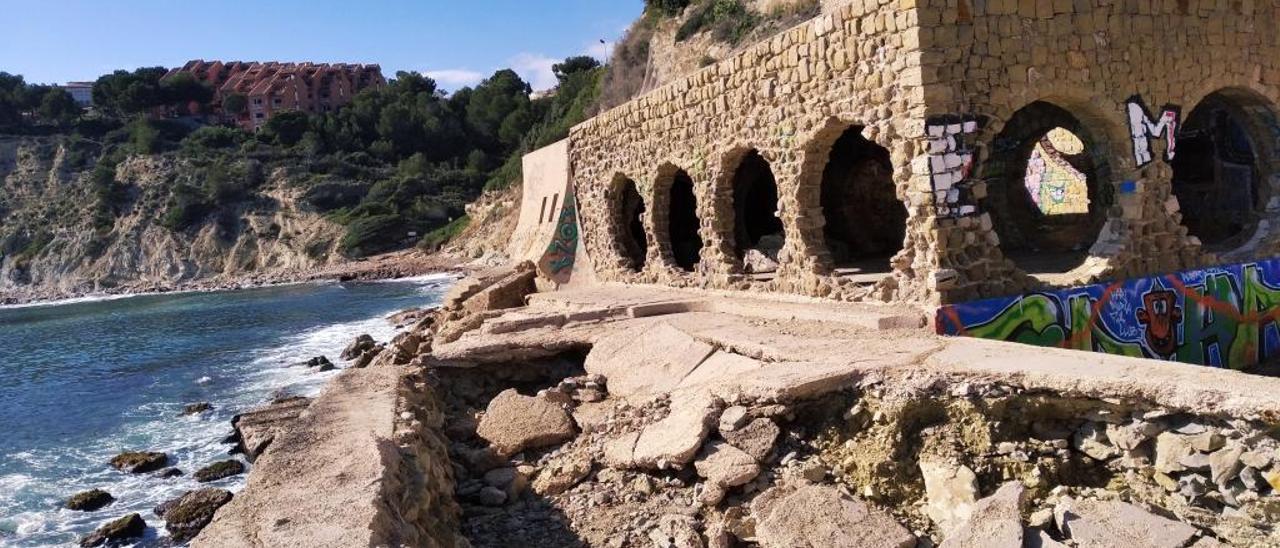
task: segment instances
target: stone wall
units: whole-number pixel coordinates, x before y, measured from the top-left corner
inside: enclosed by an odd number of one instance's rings
[[[570,137],[570,162],[585,242],[599,278],[610,281],[788,292],[844,300],[896,300],[936,303],[1018,293],[1048,283],[1065,286],[1266,256],[1280,251],[1280,208],[1270,202],[1278,131],[1269,110],[1278,97],[1280,8],[1273,2],[1053,0],[857,0],[573,128]],[[1050,277],[1031,277],[1001,251],[999,225],[993,221],[985,159],[1002,152],[1005,126],[1020,109],[1039,100],[1060,108],[1073,117],[1094,166],[1091,196],[1097,238],[1080,265]],[[1163,144],[1176,134],[1176,124],[1214,91],[1237,105],[1258,157],[1258,221],[1229,248],[1206,250],[1180,223],[1179,207],[1171,192],[1172,168]],[[830,148],[846,129],[857,126],[868,140],[889,150],[897,194],[908,212],[903,249],[891,259],[892,274],[873,284],[834,275],[832,256],[824,241],[820,183]],[[733,175],[740,161],[755,150],[769,163],[778,188],[777,212],[787,235],[773,277],[744,276],[734,234]],[[666,188],[681,169],[694,181],[702,242],[701,260],[691,273],[675,267],[667,234]],[[624,224],[617,207],[627,180],[634,181],[645,203],[644,226],[649,243],[645,263],[636,270],[623,251]],[[1175,127],[1161,135],[1163,121]]]

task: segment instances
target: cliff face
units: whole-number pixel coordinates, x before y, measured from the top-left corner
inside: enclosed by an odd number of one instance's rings
[[[114,214],[102,215],[91,179],[93,162],[76,159],[65,137],[0,137],[0,301],[17,301],[107,291],[160,289],[196,283],[219,284],[298,275],[311,269],[342,260],[336,250],[342,227],[299,205],[299,192],[290,186],[283,169],[267,175],[264,183],[250,196],[231,203],[188,228],[176,231],[162,225],[173,184],[190,165],[169,155],[133,156],[118,164],[115,180],[122,192]]]

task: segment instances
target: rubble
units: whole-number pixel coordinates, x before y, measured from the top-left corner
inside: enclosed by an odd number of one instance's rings
[[[478,427],[477,434],[488,441],[501,456],[509,456],[528,448],[535,448],[558,444],[571,439],[577,432],[571,416],[562,406],[543,398],[523,396],[512,388],[503,392],[491,401]]]

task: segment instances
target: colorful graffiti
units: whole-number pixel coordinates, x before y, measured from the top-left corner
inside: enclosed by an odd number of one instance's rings
[[[1024,179],[1024,184],[1030,197],[1041,213],[1047,215],[1086,214],[1089,210],[1087,176],[1073,165],[1068,157],[1083,154],[1084,147],[1080,139],[1066,129],[1055,128],[1037,142],[1028,161]]]
[[[932,184],[935,208],[939,216],[955,218],[972,215],[978,212],[976,199],[973,195],[971,188],[973,181],[971,177],[977,162],[975,150],[964,136],[976,133],[980,123],[975,117],[956,115],[931,117],[926,123],[926,134],[928,145],[928,169]]]
[[[575,262],[579,236],[578,221],[576,206],[576,198],[570,192],[566,197],[555,229],[552,241],[538,263],[538,268],[542,275],[557,283],[564,284],[570,280]]]
[[[1175,156],[1178,130],[1181,116],[1181,108],[1174,105],[1165,105],[1157,122],[1152,121],[1148,110],[1139,95],[1134,95],[1126,101],[1127,114],[1133,146],[1134,159],[1138,167],[1145,166],[1153,160],[1150,144],[1151,139],[1167,138],[1165,161],[1172,161]]]
[[[969,302],[940,308],[937,317],[938,334],[982,338],[1239,369],[1244,369],[1280,355],[1280,258],[1255,262],[1215,267],[1153,277]]]

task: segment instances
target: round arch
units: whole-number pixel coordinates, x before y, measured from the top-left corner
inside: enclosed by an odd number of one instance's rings
[[[634,272],[640,272],[645,266],[650,239],[647,234],[644,221],[647,209],[636,182],[620,172],[610,182],[608,194],[608,204],[610,215],[610,230],[613,247],[621,260],[624,267]]]
[[[732,152],[726,164],[735,166],[728,172],[727,180],[731,207],[727,208],[731,212],[734,255],[741,261],[743,272],[756,277],[771,278],[778,269],[779,255],[785,244],[786,237],[784,225],[779,215],[779,189],[770,163],[756,148]]]
[[[1088,109],[1070,110],[1048,100],[1039,100],[1027,104],[1012,113],[989,142],[980,161],[979,177],[987,186],[987,196],[982,203],[982,210],[989,213],[999,240],[1001,253],[1023,271],[1037,277],[1055,276],[1074,270],[1086,261],[1106,222],[1108,207],[1114,203],[1113,189],[1110,184],[1112,159],[1106,128],[1096,131],[1081,121],[1090,118]]]
[[[1277,118],[1272,102],[1255,91],[1240,87],[1229,87],[1212,91],[1201,98],[1191,110],[1185,110],[1178,133],[1176,153],[1173,161],[1172,192],[1179,202],[1181,224],[1209,250],[1228,251],[1244,245],[1257,230],[1261,213],[1272,196],[1270,181],[1277,172],[1275,149]]]
[[[700,233],[701,221],[698,215],[698,205],[693,180],[686,170],[666,162],[658,170],[654,186],[654,238],[665,261],[686,272],[693,272],[699,263],[704,242]]]

